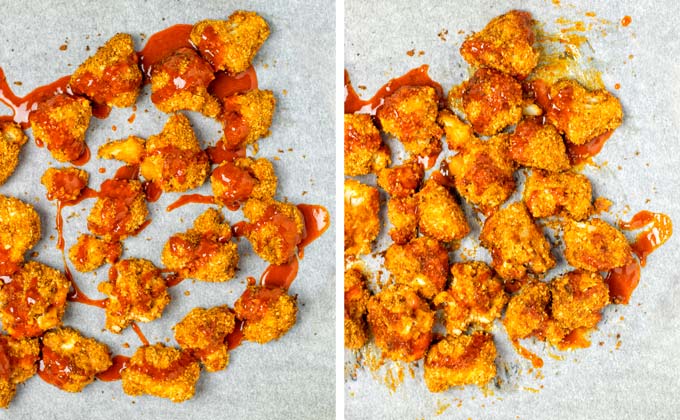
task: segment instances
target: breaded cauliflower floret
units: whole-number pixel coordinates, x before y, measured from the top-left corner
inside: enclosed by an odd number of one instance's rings
[[[227,20],[202,20],[194,25],[190,35],[190,40],[197,48],[203,57],[212,65],[215,70],[224,70],[233,75],[245,71],[251,64],[254,57],[271,32],[266,21],[256,13],[252,12],[239,10],[234,12]]]
[[[424,357],[432,339],[432,329],[434,322],[434,313],[427,302],[418,296],[415,290],[406,285],[398,284],[393,284],[383,288],[380,292],[369,299],[368,306],[368,322],[375,339],[376,344],[382,351],[383,356],[393,360],[400,360],[408,362],[418,360]]]
[[[210,180],[215,200],[218,204],[224,205],[231,210],[238,210],[241,204],[251,198],[263,200],[271,200],[275,196],[278,181],[273,165],[269,160],[262,158],[255,160],[247,157],[237,159],[233,162],[225,161],[212,171]]]
[[[512,159],[519,164],[528,167],[547,170],[553,172],[559,172],[567,170],[571,167],[564,142],[561,136],[557,130],[553,125],[538,118],[526,118],[519,123],[514,132],[510,137],[509,148],[509,152]]]
[[[59,94],[38,104],[37,109],[31,113],[29,118],[34,138],[38,141],[44,143],[55,159],[61,162],[67,162],[77,160],[85,151],[86,146],[85,142],[86,134],[92,114],[91,106],[87,99],[80,97]]]
[[[48,330],[61,325],[70,286],[69,280],[59,271],[50,267],[34,261],[30,261],[21,267],[21,269],[10,277],[5,277],[0,285],[0,319],[5,330],[14,338],[36,337]]]
[[[507,127],[518,123],[522,117],[523,97],[521,84],[509,76],[494,70],[482,68],[476,71],[472,77],[462,84],[451,89],[448,95],[448,103],[450,107],[463,111],[476,133],[487,136],[495,135]]]
[[[28,139],[24,132],[18,124],[10,121],[0,121],[0,185],[4,184],[7,179],[12,175],[19,162],[19,155],[23,146]]]
[[[119,160],[131,165],[139,165],[144,157],[145,147],[145,139],[135,136],[129,136],[128,138],[114,141],[110,141],[101,146],[98,150],[98,157],[104,159],[112,159]]]
[[[430,156],[438,154],[441,150],[441,141],[442,131],[436,122],[438,111],[438,99],[436,90],[428,86],[403,86],[386,98],[383,105],[378,109],[376,114],[380,121],[383,130],[387,133],[394,136],[402,142],[406,151],[413,155]]]
[[[133,322],[149,322],[160,317],[164,309],[170,300],[165,279],[161,275],[161,271],[149,261],[144,259],[127,259],[114,263],[109,272],[109,281],[100,283],[97,290],[109,297],[106,301],[106,328],[115,333],[119,333]]]
[[[0,408],[7,408],[16,393],[16,385],[25,381],[34,375],[37,369],[36,365],[40,356],[40,345],[38,339],[24,339],[18,340],[6,335],[0,335]]]
[[[474,384],[481,387],[493,379],[496,375],[496,368],[495,364],[496,350],[491,334],[483,332],[476,332],[470,335],[462,335],[456,336],[448,335],[429,349],[424,365],[424,378],[428,389],[432,392],[441,392],[455,386]]]
[[[104,237],[107,241],[117,241],[136,234],[145,221],[148,214],[144,191],[140,180],[114,179],[108,179],[101,184],[99,195],[87,219],[88,223],[88,228],[93,234]]]
[[[476,67],[489,67],[518,78],[525,78],[538,64],[539,52],[533,48],[535,37],[532,27],[532,17],[530,13],[523,11],[513,10],[505,14],[492,19],[483,30],[467,37],[460,49],[460,53],[467,62]]]
[[[519,292],[511,297],[508,303],[503,321],[503,323],[510,339],[513,340],[523,339],[535,334],[543,334],[546,325],[550,319],[549,311],[550,297],[550,291],[548,285],[539,281],[532,281],[527,283],[521,288]]]
[[[41,178],[41,182],[45,187],[47,191],[46,195],[49,200],[56,200],[65,202],[74,201],[80,197],[81,193],[88,183],[89,175],[86,171],[72,167],[58,168],[49,167],[45,172]]]
[[[263,259],[275,265],[281,265],[290,262],[295,255],[296,247],[301,241],[305,233],[304,217],[298,208],[292,204],[269,200],[249,199],[243,207],[243,213],[251,222],[245,230],[245,235],[251,244],[255,252]]]
[[[20,267],[17,265],[23,261],[25,252],[34,246],[39,240],[41,236],[41,229],[40,218],[38,214],[32,206],[16,198],[0,195],[0,275],[10,275]]]
[[[237,318],[243,321],[243,335],[246,340],[263,344],[273,340],[277,340],[287,333],[295,324],[297,312],[297,296],[288,295],[285,289],[250,285],[234,304],[234,308]]]
[[[419,217],[418,214],[418,198],[415,196],[405,196],[407,197],[390,198],[387,204],[387,215],[392,227],[389,231],[389,235],[396,244],[405,244],[416,237]]]
[[[181,192],[202,186],[207,178],[210,170],[210,165],[207,154],[201,148],[198,140],[187,117],[180,113],[170,115],[160,134],[150,136],[147,140],[145,146],[145,154],[140,166],[140,174],[148,180],[159,182],[163,191],[174,192]]]
[[[153,65],[151,75],[151,100],[161,112],[170,113],[181,110],[187,110],[199,112],[208,117],[214,118],[221,112],[221,105],[217,98],[207,92],[208,86],[215,78],[212,68],[209,63],[202,59],[194,49],[185,47],[177,50],[157,63]]]
[[[203,364],[208,372],[213,372],[224,370],[229,362],[228,345],[225,338],[235,329],[235,315],[227,306],[220,306],[207,309],[201,308],[194,308],[173,328],[176,341],[182,349],[189,352]]]
[[[194,228],[182,233],[175,234],[170,237],[163,248],[161,259],[166,268],[177,273],[182,277],[211,282],[222,282],[233,278],[239,261],[237,246],[231,239],[231,230],[229,224],[224,221],[221,213],[215,209],[211,208],[198,217],[194,224]]]
[[[450,268],[453,279],[448,289],[435,297],[434,304],[438,307],[443,306],[445,314],[447,333],[456,335],[460,334],[468,329],[472,325],[488,328],[495,319],[500,317],[502,311],[508,299],[503,287],[503,281],[483,262],[474,261],[472,262],[455,264]]]
[[[384,267],[395,277],[395,283],[406,284],[425,298],[430,299],[443,290],[446,284],[448,266],[448,252],[444,246],[435,239],[427,237],[419,237],[404,245],[393,244],[386,250]]]
[[[366,287],[365,275],[358,268],[350,268],[344,272],[344,344],[347,349],[360,349],[368,340],[368,328],[366,320],[367,305],[370,295]]]
[[[601,318],[601,311],[609,302],[609,290],[599,273],[576,270],[549,282],[552,297],[551,310],[552,317],[562,329],[569,332],[579,328],[589,330],[595,327]]]
[[[344,114],[344,174],[348,176],[354,176],[365,175],[371,173],[378,173],[381,169],[385,168],[391,163],[390,150],[388,146],[383,143],[380,133],[374,124],[371,116],[366,114]]]
[[[414,160],[411,160],[403,164],[389,168],[382,169],[378,174],[377,181],[378,185],[392,197],[405,197],[415,194],[419,188],[424,176],[424,167]]]
[[[416,195],[418,199],[418,207],[419,227],[421,234],[429,236],[443,242],[449,242],[461,239],[467,235],[470,230],[464,214],[454,197],[445,187],[430,179],[424,185],[424,186]]]
[[[580,222],[569,220],[565,222],[564,231],[565,257],[568,263],[574,267],[589,271],[607,271],[630,264],[633,260],[631,247],[625,237],[619,230],[600,219],[595,218],[585,222]]]
[[[544,273],[555,265],[555,261],[550,252],[550,244],[532,218],[522,202],[516,202],[499,211],[486,219],[480,235],[481,244],[491,252],[492,258],[492,266],[499,275],[506,280],[522,280],[528,272],[536,274]]]
[[[556,126],[569,142],[579,145],[587,143],[597,137],[615,129],[621,124],[623,116],[622,108],[618,99],[609,92],[603,89],[589,91],[574,80],[561,80],[550,86],[550,100],[548,104],[539,102],[549,122]]]
[[[47,332],[42,338],[42,355],[40,367],[40,375],[43,380],[67,392],[80,392],[89,384],[94,381],[96,374],[106,371],[112,364],[109,348],[104,344],[82,335],[75,329],[68,327],[62,327]]]
[[[93,271],[100,267],[105,263],[113,264],[119,259],[122,253],[122,243],[118,241],[110,242],[92,235],[86,234],[81,234],[78,238],[76,244],[71,247],[69,251],[69,259],[78,272],[88,272]]]
[[[556,215],[563,211],[575,220],[584,220],[593,212],[592,199],[592,187],[587,177],[581,174],[572,172],[552,173],[539,170],[533,170],[526,180],[523,193],[523,198],[531,215],[538,218]]]
[[[249,91],[223,98],[223,111],[219,118],[223,125],[223,143],[229,149],[237,149],[253,143],[259,139],[270,135],[269,129],[271,125],[276,104],[276,100],[272,91],[254,89]]]
[[[356,255],[367,254],[371,252],[372,243],[376,238],[380,230],[380,221],[379,217],[380,205],[380,198],[378,190],[374,187],[363,184],[356,180],[346,179],[344,185],[344,246],[346,255]]]
[[[173,402],[178,403],[192,398],[195,393],[195,387],[200,375],[200,364],[187,352],[158,343],[154,345],[140,346],[129,361],[127,365],[121,372],[122,386],[125,393],[132,396],[142,395],[146,394],[169,399]]]
[[[118,33],[109,40],[90,57],[78,67],[71,77],[70,84],[73,93],[86,96],[96,103],[123,108],[131,106],[135,103],[142,84],[142,74],[138,66],[138,58],[134,48],[132,37],[128,34]]]

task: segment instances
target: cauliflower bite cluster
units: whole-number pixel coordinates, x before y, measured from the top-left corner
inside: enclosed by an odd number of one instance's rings
[[[489,217],[484,223],[480,236],[481,244],[490,251],[492,258],[492,266],[503,280],[522,280],[528,272],[536,274],[544,273],[555,265],[555,261],[551,254],[550,244],[532,218],[523,203],[519,202],[512,204]]]
[[[475,261],[471,262],[454,264],[451,268],[452,280],[448,289],[436,295],[433,302],[438,307],[443,307],[445,315],[445,321],[447,333],[457,335],[462,333],[472,326],[489,328],[494,320],[499,317],[508,299],[503,286],[503,282],[484,262]]]
[[[412,240],[404,245],[392,244],[385,253],[385,268],[390,271],[396,283],[405,284],[425,298],[430,299],[443,290],[446,284],[448,267],[448,252],[442,244],[435,239],[424,236]]]
[[[395,360],[410,362],[423,358],[429,347],[432,339],[432,328],[434,324],[434,313],[427,302],[417,295],[415,290],[404,284],[393,284],[383,288],[380,292],[369,299],[367,319],[377,345],[382,351],[383,356]]]
[[[10,121],[0,121],[0,185],[3,185],[6,181],[13,173],[19,162],[19,155],[23,146],[28,139],[24,132],[18,124]]]
[[[428,389],[432,392],[441,392],[455,386],[474,384],[481,387],[493,379],[496,374],[495,358],[496,354],[496,348],[491,335],[483,332],[476,332],[470,335],[462,335],[456,336],[448,335],[442,340],[431,346],[427,354],[424,365],[424,378]]]
[[[272,288],[261,286],[249,285],[246,290],[234,304],[234,310],[237,318],[243,321],[243,336],[246,340],[263,344],[273,340],[277,340],[287,333],[295,324],[297,313],[297,296],[288,295],[284,288]]]
[[[344,247],[346,255],[352,255],[369,254],[371,251],[372,243],[376,238],[380,230],[380,221],[379,217],[380,203],[380,198],[378,190],[374,187],[363,184],[355,180],[349,179],[344,181]]]
[[[441,150],[442,129],[437,125],[438,105],[439,99],[435,89],[428,86],[403,86],[386,98],[383,105],[378,109],[376,114],[384,132],[394,136],[402,142],[406,151],[414,155],[425,156],[437,155]]]
[[[366,320],[367,307],[370,296],[366,286],[366,281],[363,273],[358,268],[353,267],[346,270],[344,274],[344,344],[347,349],[360,349],[368,340],[368,326]]]
[[[445,187],[432,180],[427,180],[420,191],[416,194],[418,201],[418,226],[421,234],[431,237],[443,242],[449,242],[464,238],[468,234],[470,230],[464,214],[454,197]]]
[[[531,215],[536,218],[546,217],[556,215],[563,211],[571,218],[580,221],[588,218],[593,211],[591,185],[587,177],[581,174],[572,172],[551,173],[540,170],[534,170],[526,179],[523,194],[523,199]]]
[[[278,180],[271,162],[264,158],[254,159],[246,157],[237,159],[233,162],[225,161],[213,170],[210,179],[215,201],[231,210],[237,210],[241,204],[251,198],[262,200],[272,200],[275,194]]]
[[[200,361],[208,372],[214,372],[226,369],[229,362],[228,344],[226,342],[227,335],[235,329],[235,317],[232,311],[226,306],[220,306],[207,309],[201,308],[194,308],[173,328],[176,341],[183,350],[188,352]]]
[[[60,271],[34,261],[26,262],[13,276],[3,276],[0,286],[0,319],[5,330],[13,337],[18,339],[39,336],[44,332],[50,329],[61,325],[63,315],[65,311],[67,295],[70,287],[70,282]]]
[[[383,143],[380,133],[374,124],[371,116],[366,114],[344,114],[344,153],[345,157],[344,168],[344,175],[353,176],[365,175],[371,173],[378,173],[389,165],[391,160],[389,147]]]
[[[250,221],[244,233],[256,253],[263,259],[274,265],[280,265],[288,263],[294,258],[297,247],[306,233],[303,215],[298,208],[294,205],[273,200],[267,200],[249,199],[243,208],[243,213]]]
[[[62,168],[54,168],[52,167],[47,169],[41,178],[41,182],[47,190],[46,195],[49,200],[56,200],[64,202],[73,202],[79,198],[83,190],[87,186],[89,179],[89,175],[86,171],[72,167]]]
[[[129,236],[135,235],[144,223],[148,214],[143,186],[139,180],[115,179],[108,179],[101,184],[99,195],[87,219],[88,223],[88,228],[93,234],[103,237],[106,241],[113,242],[124,239]]]
[[[414,195],[418,190],[424,175],[424,168],[416,160],[410,160],[403,164],[382,170],[378,173],[377,184],[390,195],[387,205],[387,216],[392,225],[389,234],[393,241],[398,244],[404,244],[416,237],[419,218],[418,213],[419,198]]]
[[[223,142],[228,149],[237,149],[254,143],[259,139],[268,136],[274,113],[276,101],[272,91],[266,90],[253,89],[243,93],[232,95],[223,99],[223,111],[219,118],[223,125]]]
[[[74,94],[86,96],[94,102],[122,108],[131,106],[135,103],[142,84],[142,74],[138,66],[138,58],[134,48],[132,37],[128,34],[118,33],[105,43],[97,52],[78,67],[71,77],[70,86]]]
[[[540,118],[530,117],[522,120],[516,127],[514,133],[510,136],[509,153],[511,158],[520,165],[555,172],[559,172],[567,170],[571,167],[564,142],[560,134],[554,126]]]
[[[268,25],[263,18],[254,12],[242,11],[236,11],[230,15],[227,20],[204,20],[197,23],[193,26],[190,36],[190,40],[197,48],[201,54],[212,66],[216,71],[223,70],[232,75],[245,71],[251,64],[254,57],[271,32]]]
[[[67,392],[80,392],[95,379],[95,375],[106,370],[113,364],[108,347],[92,338],[84,337],[75,329],[68,327],[63,327],[46,332],[42,339],[42,353],[39,376],[45,381]]]
[[[105,263],[113,264],[119,259],[122,253],[122,243],[118,241],[109,241],[87,234],[80,234],[76,243],[70,248],[68,256],[75,269],[81,272],[90,272],[95,270],[100,267]]]
[[[36,365],[40,357],[40,345],[38,339],[15,339],[9,336],[4,335],[0,335],[0,408],[7,408],[12,400],[16,392],[16,386],[30,378],[35,374],[37,369]]]
[[[538,64],[539,53],[537,49],[533,48],[535,37],[532,27],[532,17],[529,12],[513,10],[505,14],[492,19],[483,30],[467,37],[460,49],[460,53],[469,64],[476,67],[488,67],[521,79],[525,78]]]
[[[187,110],[200,112],[208,117],[214,118],[221,112],[221,105],[217,98],[208,92],[208,86],[215,78],[212,68],[209,63],[202,59],[194,49],[185,47],[177,50],[153,65],[151,75],[151,99],[158,109],[166,113],[170,113],[181,110]]]
[[[0,195],[0,276],[5,275],[10,275],[19,269],[19,265],[24,259],[24,254],[38,242],[41,236],[41,229],[40,218],[38,214],[32,206],[16,198]]]
[[[112,332],[118,334],[133,322],[149,322],[160,317],[164,309],[170,300],[165,279],[161,275],[161,271],[149,261],[144,259],[126,259],[113,264],[109,273],[109,281],[100,283],[97,290],[108,296],[106,300],[106,328]]]
[[[200,365],[189,352],[170,347],[158,343],[153,345],[147,345],[139,347],[129,361],[127,365],[121,372],[122,386],[125,393],[132,396],[142,395],[146,394],[169,399],[173,402],[178,403],[192,398],[195,393],[195,387],[200,375]]]
[[[606,271],[627,265],[633,262],[632,250],[624,235],[619,230],[600,219],[594,218],[588,221],[582,222],[570,220],[565,220],[564,229],[565,257],[568,263],[574,267],[593,272],[600,271]]]
[[[172,235],[164,245],[161,257],[163,264],[170,270],[183,277],[212,282],[224,282],[234,277],[239,259],[236,243],[232,242],[231,228],[229,224],[225,222],[221,213],[213,208],[209,208],[195,220],[193,228],[185,232]]]
[[[59,94],[38,104],[37,109],[31,112],[29,118],[34,137],[37,141],[45,144],[56,161],[65,162],[77,160],[85,151],[86,146],[85,137],[92,114],[90,102],[85,98]]]

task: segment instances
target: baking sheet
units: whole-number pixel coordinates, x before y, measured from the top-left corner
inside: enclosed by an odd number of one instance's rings
[[[592,182],[595,196],[603,196],[615,202],[609,213],[602,217],[611,222],[620,217],[626,220],[642,209],[666,213],[680,225],[680,181],[677,169],[680,153],[677,137],[680,126],[680,66],[676,58],[680,52],[676,25],[673,19],[680,11],[676,2],[623,1],[615,2],[557,1],[510,1],[470,0],[453,2],[380,0],[376,1],[345,0],[345,64],[354,86],[365,99],[391,78],[423,64],[430,64],[430,76],[447,90],[468,78],[468,66],[457,52],[466,35],[481,30],[490,19],[514,8],[531,11],[549,33],[574,24],[556,25],[557,18],[594,24],[582,49],[585,58],[593,56],[592,66],[601,71],[605,85],[618,96],[624,107],[625,121],[594,160],[600,167],[587,166],[584,172]],[[677,356],[680,320],[678,269],[680,239],[677,234],[650,256],[629,306],[613,305],[606,308],[598,331],[593,332],[591,348],[563,353],[539,343],[525,343],[542,357],[546,365],[540,371],[532,370],[530,362],[515,355],[501,326],[493,329],[500,356],[497,360],[500,381],[483,391],[473,387],[459,388],[435,395],[428,392],[422,377],[422,361],[410,372],[409,365],[388,362],[375,372],[366,366],[366,356],[376,355],[375,351],[363,352],[364,368],[355,369],[356,353],[345,351],[345,418],[360,419],[430,418],[440,415],[446,418],[560,419],[677,418],[680,360]],[[391,370],[393,379],[403,373],[403,383],[392,393],[385,384]],[[386,249],[385,228],[376,250]],[[367,266],[375,268],[381,258],[367,258]],[[624,28],[619,21],[628,14],[633,22]],[[480,227],[467,214],[475,235]],[[481,248],[479,257],[488,259],[488,253]],[[389,274],[383,269],[382,280]]]
[[[334,2],[293,2],[284,0],[224,2],[138,1],[51,1],[2,2],[2,15],[0,61],[11,86],[21,96],[38,86],[73,72],[82,61],[118,31],[131,33],[138,51],[144,44],[143,38],[176,23],[193,23],[205,18],[224,19],[236,9],[255,10],[270,23],[271,35],[254,60],[260,88],[274,90],[278,103],[269,138],[260,141],[258,157],[271,158],[280,181],[277,197],[296,203],[321,204],[330,210],[333,225],[322,237],[307,248],[296,280],[289,291],[298,295],[299,308],[297,325],[281,340],[263,345],[245,342],[232,352],[227,371],[201,374],[194,399],[179,405],[154,397],[129,397],[122,392],[121,383],[96,381],[79,394],[65,393],[35,377],[20,386],[9,410],[0,410],[0,418],[22,419],[197,418],[332,418],[335,404],[334,367],[334,261],[331,257],[334,247],[334,117]],[[173,299],[160,320],[138,325],[150,341],[176,345],[170,328],[195,306],[232,305],[244,289],[246,276],[258,277],[266,265],[251,250],[246,240],[239,242],[240,269],[235,280],[217,285],[187,280],[170,290]],[[0,191],[32,203],[41,216],[44,237],[34,249],[40,255],[35,259],[61,269],[61,257],[55,247],[55,205],[45,199],[44,187],[37,182],[48,165],[60,166],[45,149],[38,149],[31,139],[22,152],[20,167]],[[180,195],[168,192],[157,202],[148,205],[153,222],[137,237],[126,239],[124,258],[144,257],[160,266],[160,249],[172,233],[186,230],[207,206],[193,203],[168,214],[164,208]],[[127,123],[133,109],[114,109],[106,120],[92,119],[87,140],[94,156],[98,147],[109,138],[124,138],[132,134],[146,137],[160,131],[167,118],[150,103],[148,85],[137,103],[136,121]],[[115,354],[131,355],[141,342],[129,328],[120,336],[104,331],[104,310],[71,302],[63,321],[106,343]],[[74,244],[78,233],[86,231],[86,218],[94,199],[64,210],[66,248]],[[87,165],[91,187],[98,188],[103,179],[112,177],[120,162],[92,159]],[[187,113],[205,147],[219,139],[219,126],[196,113]],[[107,267],[92,274],[73,273],[80,287],[92,298],[103,297],[96,290],[97,283],[107,278]],[[223,211],[231,224],[242,219],[241,214]],[[208,183],[195,193],[212,194]]]

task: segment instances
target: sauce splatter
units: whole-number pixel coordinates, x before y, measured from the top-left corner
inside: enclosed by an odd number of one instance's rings
[[[631,245],[633,251],[638,257],[640,261],[640,265],[644,267],[646,263],[646,258],[655,250],[666,242],[672,235],[672,222],[669,216],[662,213],[655,213],[648,211],[641,211],[634,215],[630,221],[626,222],[623,221],[619,222],[619,228],[626,230],[635,230],[651,224],[651,227],[638,234],[635,241]]]
[[[97,379],[107,382],[116,381],[121,379],[121,371],[127,368],[130,358],[126,356],[118,355],[112,357],[113,364],[107,370],[96,375]]]
[[[617,304],[628,304],[632,293],[639,283],[640,277],[640,264],[636,258],[633,258],[633,262],[625,266],[614,269],[607,273],[604,281],[608,284],[610,300]]]
[[[182,196],[174,202],[167,206],[166,211],[170,212],[178,208],[187,204],[193,203],[208,204],[216,204],[213,196],[204,195],[200,194],[188,194]]]
[[[150,36],[142,50],[138,52],[142,71],[146,78],[150,78],[153,65],[177,49],[184,47],[192,47],[189,36],[193,26],[189,24],[177,24],[160,31]]]
[[[328,228],[330,224],[330,216],[328,210],[322,206],[306,204],[299,204],[297,207],[303,215],[305,223],[305,235],[301,242],[298,245],[298,255],[300,259],[304,259],[304,251],[305,247],[321,236]]]
[[[621,20],[621,25],[624,27],[626,27],[630,25],[632,21],[632,19],[630,16],[626,15]]]
[[[289,263],[281,265],[269,265],[262,274],[260,280],[260,285],[271,288],[282,288],[288,290],[295,279],[297,275],[299,266],[298,259],[294,257]]]

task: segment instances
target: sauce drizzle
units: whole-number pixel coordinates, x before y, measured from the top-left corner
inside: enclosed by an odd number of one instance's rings
[[[121,355],[116,355],[112,357],[113,364],[107,370],[96,375],[97,379],[107,382],[121,380],[121,371],[125,369],[129,363],[130,357],[125,356]]]
[[[640,265],[644,267],[646,263],[646,258],[655,250],[666,242],[672,235],[672,222],[669,216],[662,213],[654,213],[646,210],[636,213],[629,222],[619,221],[619,228],[626,230],[636,230],[650,224],[652,226],[638,234],[635,241],[631,245],[633,251],[638,257],[640,261]]]
[[[167,206],[166,211],[170,212],[174,210],[187,204],[193,203],[206,204],[216,204],[213,196],[204,195],[200,194],[188,194],[182,196],[174,202]]]
[[[304,259],[304,251],[305,247],[321,236],[326,231],[330,225],[330,216],[328,210],[322,206],[306,204],[298,204],[297,207],[303,215],[305,224],[305,231],[306,233],[302,240],[298,245],[298,255],[300,259]]]

